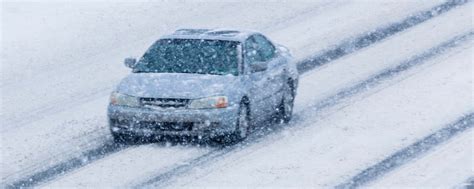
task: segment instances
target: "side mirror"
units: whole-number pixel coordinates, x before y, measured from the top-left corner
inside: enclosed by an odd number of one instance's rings
[[[267,70],[268,67],[267,62],[256,62],[249,64],[251,72],[251,73],[264,71]]]
[[[125,66],[126,66],[133,69],[136,65],[137,61],[136,58],[134,58],[128,57],[130,58],[125,58],[124,61]]]

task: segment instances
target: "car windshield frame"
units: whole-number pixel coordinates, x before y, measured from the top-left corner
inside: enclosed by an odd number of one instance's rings
[[[135,73],[183,73],[198,74],[221,75],[231,75],[238,76],[241,70],[241,45],[240,41],[212,39],[190,39],[172,38],[170,39],[161,39],[155,42],[144,54],[137,63],[132,72]]]

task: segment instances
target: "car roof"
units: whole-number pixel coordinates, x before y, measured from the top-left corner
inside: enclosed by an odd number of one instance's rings
[[[237,41],[244,42],[248,37],[254,34],[259,34],[258,32],[247,30],[224,29],[179,29],[172,33],[172,34],[161,37],[161,39],[205,39],[216,40]]]

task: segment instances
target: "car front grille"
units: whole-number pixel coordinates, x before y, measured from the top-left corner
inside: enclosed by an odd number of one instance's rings
[[[153,131],[190,131],[193,129],[194,123],[192,122],[169,122],[147,121],[138,121],[118,120],[111,120],[114,125],[118,127],[123,129],[140,130],[147,129]]]
[[[187,106],[190,100],[188,99],[183,99],[163,98],[141,98],[140,101],[141,105],[145,107],[150,107],[169,108],[183,108]]]
[[[147,122],[140,122],[133,127],[136,129],[148,129],[156,131],[188,131],[192,130],[193,124],[192,122],[159,122],[149,121]]]

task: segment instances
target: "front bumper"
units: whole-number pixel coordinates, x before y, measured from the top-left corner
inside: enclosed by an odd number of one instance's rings
[[[108,110],[109,123],[111,131],[117,133],[139,135],[147,136],[154,135],[167,135],[190,136],[210,136],[210,137],[227,134],[235,130],[238,111],[238,107],[234,106],[218,109],[171,109],[167,108],[163,109],[153,109],[141,107],[130,107],[113,105],[109,105]]]

